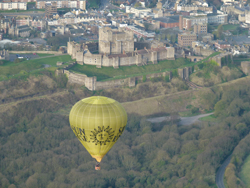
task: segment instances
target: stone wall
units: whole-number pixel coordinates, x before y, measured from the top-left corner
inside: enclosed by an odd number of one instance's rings
[[[152,48],[151,47],[151,43],[147,42],[134,42],[134,45],[135,49],[139,49],[137,50],[144,49],[146,47],[148,49]]]
[[[68,82],[71,83],[82,85],[85,85],[85,80],[87,77],[87,75],[83,74],[79,74],[71,72],[67,70],[64,70],[63,73],[67,75],[68,79]]]
[[[195,62],[203,60],[205,57],[201,56],[188,56],[185,58],[192,60],[190,61]]]
[[[241,67],[243,72],[247,75],[249,75],[250,71],[250,61],[245,61],[241,62]]]
[[[96,76],[92,77],[86,77],[88,76],[84,74],[80,74],[72,72],[71,72],[65,69],[60,69],[62,70],[56,70],[56,73],[57,75],[62,74],[66,74],[66,75],[68,78],[68,82],[71,83],[80,85],[84,86],[90,90],[92,91],[96,90],[107,89],[111,88],[127,86],[130,87],[135,87],[137,81],[143,81],[143,76],[132,77],[128,78],[112,80],[108,81],[104,81],[102,82],[97,80]],[[146,80],[150,80],[152,78],[162,77],[169,76],[169,80],[173,79],[172,78],[172,73],[170,72],[162,72],[160,73],[155,73],[146,75]]]
[[[141,65],[145,65],[151,62],[154,64],[161,60],[174,60],[175,58],[174,52],[174,48],[170,47],[166,49],[165,47],[161,47],[159,51],[156,50],[158,49],[144,49],[144,53],[143,50],[137,51],[130,53],[125,53],[117,55],[97,54],[93,54],[89,51],[85,52],[85,55],[81,52],[77,52],[76,55],[76,59],[77,63],[82,64],[94,65],[99,68],[103,66],[105,67],[109,67],[113,66],[115,68],[119,68],[119,66]]]
[[[181,78],[184,80],[188,80],[190,75],[191,73],[192,75],[192,67],[187,67],[183,68],[179,68],[178,70],[178,74],[180,77]]]
[[[213,60],[217,62],[220,67],[224,66],[225,64],[226,63],[230,61],[233,62],[233,57],[231,53],[227,52],[226,53],[222,53],[210,58],[209,61]]]

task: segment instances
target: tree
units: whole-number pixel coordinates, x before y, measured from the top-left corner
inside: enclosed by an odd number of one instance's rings
[[[141,7],[142,6],[140,2],[136,2],[134,6],[136,8]]]
[[[150,26],[150,23],[144,22],[143,24],[146,31],[148,31]]]
[[[217,29],[216,36],[218,39],[221,39],[223,30],[223,25],[221,25],[223,24],[219,25]]]
[[[220,114],[225,114],[225,112],[224,112],[226,108],[227,104],[225,101],[222,100],[216,103],[214,108],[215,110],[214,115],[217,116],[222,115]]]

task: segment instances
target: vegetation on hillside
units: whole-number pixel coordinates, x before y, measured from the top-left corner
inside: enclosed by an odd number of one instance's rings
[[[58,56],[45,58],[41,58],[29,60],[16,61],[12,62],[4,60],[2,66],[0,63],[0,80],[7,80],[15,78],[18,79],[23,78],[27,78],[31,75],[43,74],[42,73],[45,69],[50,69],[54,72],[55,71],[57,66],[56,63],[59,61],[64,62],[68,62],[72,61],[71,57],[68,55],[62,55]],[[45,68],[45,64],[46,65],[52,66],[48,68]]]
[[[67,94],[55,97],[30,100],[18,103],[0,114],[0,187],[54,187],[154,187],[215,187],[215,174],[222,161],[230,154],[240,141],[250,131],[249,112],[249,96],[250,88],[247,84],[248,80],[242,80],[241,84],[235,83],[211,88],[212,92],[200,93],[200,103],[207,103],[207,109],[214,107],[218,122],[202,123],[190,126],[178,126],[176,120],[153,125],[144,117],[134,114],[129,115],[128,124],[124,133],[108,154],[104,158],[101,171],[94,171],[95,163],[74,135],[69,126],[68,117],[54,112],[71,105],[81,98],[90,96],[91,92],[83,91],[81,95],[77,94],[72,87]]]
[[[215,61],[211,61],[209,62],[197,65],[197,66],[194,67],[195,73],[190,76],[190,80],[198,85],[207,87],[212,86],[217,84],[222,83],[239,78],[243,76],[244,75],[241,70],[237,67],[237,64],[232,64],[227,62],[228,64],[228,66],[223,66],[221,69]]]

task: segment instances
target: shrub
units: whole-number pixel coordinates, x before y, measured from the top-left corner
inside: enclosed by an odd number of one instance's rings
[[[170,80],[168,75],[167,74],[164,78],[165,83],[166,82],[169,82]]]
[[[186,106],[186,109],[191,109],[193,106],[190,104]]]
[[[192,114],[198,113],[199,112],[199,108],[195,107],[194,106],[191,110]]]

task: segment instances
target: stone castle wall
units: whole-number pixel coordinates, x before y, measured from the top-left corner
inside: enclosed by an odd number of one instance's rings
[[[190,75],[191,73],[192,75],[192,67],[187,67],[183,68],[179,68],[178,70],[178,74],[180,77],[181,78],[184,80],[188,80]]]
[[[247,75],[249,75],[250,71],[250,61],[245,61],[241,62],[241,67],[243,72]]]
[[[137,81],[143,81],[143,76],[132,77],[128,78],[120,79],[105,81],[102,82],[97,80],[96,76],[92,77],[88,77],[88,76],[84,74],[80,74],[72,72],[69,71],[68,68],[74,65],[70,65],[69,67],[65,67],[68,69],[55,70],[57,75],[62,74],[66,74],[69,83],[76,84],[84,86],[90,90],[92,91],[96,90],[107,89],[111,88],[127,86],[129,87],[133,87],[135,86]],[[172,79],[172,75],[171,72],[162,72],[160,73],[155,73],[146,75],[146,80],[150,80],[152,78],[162,77],[169,76],[170,81]]]
[[[145,53],[141,53],[137,51],[130,53],[125,53],[117,55],[109,56],[106,54],[93,54],[89,51],[87,51],[83,56],[83,52],[77,52],[76,55],[76,62],[83,65],[84,64],[93,65],[99,68],[103,67],[102,66],[106,67],[110,67],[119,68],[119,66],[141,65],[145,65],[150,62],[154,64],[161,60],[166,60],[166,59],[170,60],[174,60],[175,59],[174,54],[174,47],[170,47],[163,51],[154,51],[145,49]]]
[[[222,53],[210,58],[209,61],[213,60],[217,62],[220,67],[224,66],[225,63],[229,61],[233,61],[233,57],[231,53],[227,52],[228,53]],[[222,61],[224,60],[225,62]]]

